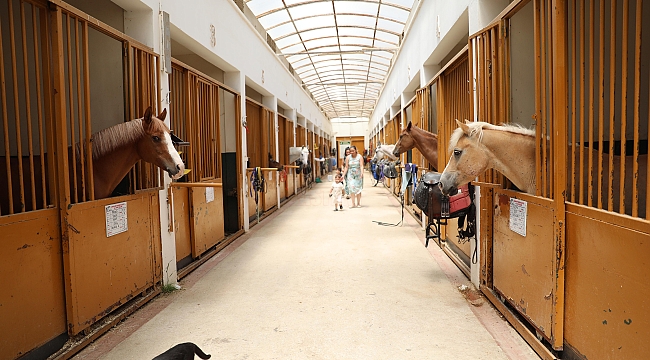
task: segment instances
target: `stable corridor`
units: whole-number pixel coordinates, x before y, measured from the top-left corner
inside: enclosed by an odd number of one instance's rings
[[[360,208],[349,209],[349,199],[343,212],[334,210],[328,194],[331,183],[326,181],[299,195],[180,282],[182,290],[160,296],[78,354],[74,359],[150,359],[178,343],[193,341],[214,359],[537,359],[539,358],[488,302],[473,290],[461,292],[458,286],[471,284],[435,244],[424,247],[424,232],[407,212],[403,226],[395,227],[378,226],[373,220],[395,223],[401,218],[398,201],[382,186],[373,187],[374,181],[366,171],[365,185]]]

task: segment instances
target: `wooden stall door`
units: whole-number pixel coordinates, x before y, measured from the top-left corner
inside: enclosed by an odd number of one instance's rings
[[[66,266],[67,298],[66,302],[70,334],[76,334],[90,326],[100,318],[160,281],[162,272],[159,211],[159,199],[157,191],[140,194],[100,200],[72,205],[65,211],[66,225],[69,230],[69,243],[64,256]]]
[[[192,256],[196,258],[209,249],[220,242],[225,238],[223,206],[223,195],[220,188],[204,187],[192,187],[190,190],[192,213],[191,211],[192,247]]]
[[[174,219],[174,227],[176,251],[177,271],[189,264],[192,260],[192,243],[191,220],[191,214],[190,189],[186,187],[172,187]]]
[[[63,270],[59,214],[58,209],[47,209],[16,215],[0,217],[0,232],[2,236],[0,243],[0,251],[3,255],[3,260],[0,264],[0,273],[7,274],[3,281],[3,290],[0,294],[0,328],[0,359],[14,359],[66,332],[65,299],[63,284]]]
[[[526,22],[535,24],[534,62],[526,65],[535,68],[534,92],[537,148],[536,170],[537,174],[537,194],[527,194],[503,189],[510,185],[501,174],[491,171],[480,178],[480,182],[495,184],[481,187],[481,284],[484,292],[498,295],[512,306],[533,326],[538,337],[546,339],[552,348],[560,351],[563,347],[564,288],[564,187],[557,184],[564,184],[564,158],[553,154],[566,154],[566,142],[559,140],[566,136],[564,123],[566,114],[562,101],[553,99],[563,99],[567,89],[561,85],[562,71],[563,44],[559,35],[564,31],[563,11],[553,12],[552,0],[536,0],[514,4],[502,20],[470,38],[469,51],[475,66],[469,68],[476,80],[477,101],[475,111],[478,120],[499,124],[510,118],[511,80],[510,55],[512,38],[504,28],[509,26],[511,18],[526,5],[532,7]],[[511,224],[525,220],[525,236],[519,234]],[[512,206],[516,206],[519,211],[511,213]]]

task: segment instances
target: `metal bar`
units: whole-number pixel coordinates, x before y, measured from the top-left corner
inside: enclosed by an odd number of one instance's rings
[[[55,59],[50,48],[50,34],[54,32],[50,28],[49,16],[51,12],[44,8],[40,8],[41,16],[41,31],[40,35],[41,43],[41,58],[44,64],[43,69],[43,93],[44,115],[47,152],[47,162],[49,170],[57,168],[56,163],[56,150],[57,142],[55,121],[56,119],[53,101],[54,101],[52,79],[54,78],[53,73],[54,69],[47,65],[46,59]],[[56,171],[51,170],[51,175],[46,180],[49,187],[51,197],[46,205],[54,204],[58,204],[60,191],[61,187],[57,183]],[[52,47],[56,43],[52,40]],[[44,192],[44,199],[46,198]]]
[[[23,72],[25,88],[26,117],[28,137],[28,143],[30,179],[31,205],[31,210],[36,210],[36,190],[34,169],[33,138],[31,111],[31,102],[29,76],[28,52],[27,47],[27,38],[25,12],[25,5],[23,1],[20,5],[21,29],[22,33],[23,65]],[[18,96],[17,92],[15,96]]]
[[[549,182],[549,188],[548,197],[551,198],[554,196],[555,188],[555,176],[552,175],[555,174],[555,151],[553,151],[556,140],[555,123],[554,119],[556,119],[553,99],[555,94],[554,91],[555,86],[553,79],[555,79],[554,71],[555,67],[554,46],[549,46],[549,59],[551,59],[551,66],[549,66],[548,79],[550,79],[548,88],[549,94],[547,101],[549,105],[548,120],[548,124],[549,150],[547,164],[545,168],[547,173],[547,177]],[[548,38],[552,44],[556,41],[553,36],[553,32],[556,24],[553,20],[553,15],[557,15],[557,12],[562,11],[566,11],[566,9],[561,9],[554,7],[553,1],[548,1],[548,23],[547,27],[549,32]],[[566,159],[566,151],[558,154],[562,154]],[[564,175],[565,167],[561,167]],[[566,188],[565,183],[563,183],[562,188]],[[560,0],[565,4],[565,0]],[[566,141],[566,139],[562,139],[562,141]],[[567,14],[561,14],[565,16]]]
[[[615,97],[616,61],[616,0],[611,0],[610,19],[610,62],[609,66],[610,70],[609,97],[610,102],[609,107],[609,156],[608,196],[608,211],[613,211],[613,188],[614,166],[613,160],[614,156],[614,133],[615,111]]]
[[[38,8],[34,5],[32,5],[32,17],[34,54],[35,62],[35,78],[36,92],[37,114],[37,120],[39,140],[40,165],[41,169],[41,177],[40,177],[42,192],[42,208],[46,208],[48,204],[47,197],[46,175],[45,166],[44,134],[43,119],[43,111],[41,90],[41,76],[40,72],[39,59],[49,59],[43,56],[39,57],[37,23],[36,13]],[[47,86],[50,83],[45,82]],[[43,42],[47,42],[44,39]]]
[[[224,185],[221,183],[206,183],[208,182],[202,183],[184,183],[174,182],[169,186],[172,187],[186,187],[190,188],[197,187],[221,187]]]
[[[553,310],[551,328],[551,346],[556,350],[561,350],[563,346],[565,313],[565,295],[566,213],[565,209],[566,179],[567,127],[566,120],[567,112],[566,101],[568,93],[566,80],[567,76],[567,23],[566,13],[567,5],[566,0],[553,0],[549,7],[549,12],[553,29],[552,42],[552,88],[551,95],[552,111],[551,134],[553,153],[559,155],[550,162],[558,171],[552,171],[556,186],[551,188],[554,202],[554,242],[555,246],[554,263],[554,273],[555,287],[553,293]]]
[[[627,109],[627,95],[628,73],[628,46],[629,24],[629,0],[623,0],[623,21],[621,41],[622,48],[621,55],[622,66],[621,75],[621,123],[620,134],[621,138],[620,153],[620,166],[619,213],[624,214],[625,212],[625,173],[626,151],[626,147]],[[612,159],[614,154],[612,152]]]
[[[92,151],[92,145],[91,141],[92,135],[92,127],[90,101],[90,85],[89,62],[88,35],[88,31],[89,27],[87,22],[83,22],[83,38],[82,36],[84,67],[84,88],[85,110],[85,138],[83,144],[85,145],[85,149],[87,156],[87,166],[88,170],[87,175],[88,177],[87,182],[88,186],[89,200],[95,200],[94,189],[94,169]]]
[[[86,191],[86,174],[85,170],[86,166],[85,162],[84,145],[84,133],[82,105],[82,97],[81,84],[82,70],[80,64],[80,51],[79,46],[81,42],[79,38],[79,31],[80,21],[76,21],[74,26],[75,46],[75,63],[76,81],[77,103],[77,117],[79,124],[78,132],[79,140],[79,163],[80,167],[79,172],[81,190],[80,191],[81,201],[86,201],[90,198]],[[71,114],[73,110],[71,106]],[[76,144],[74,148],[76,151]]]
[[[594,144],[593,140],[594,126],[594,87],[594,51],[595,43],[594,38],[595,30],[595,5],[593,2],[589,2],[589,104],[588,127],[588,141],[589,145],[588,160],[588,181],[587,186],[588,194],[587,203],[589,207],[593,206],[594,200],[593,184],[594,180],[593,169],[594,165],[593,152]]]
[[[11,157],[9,138],[9,134],[7,106],[7,101],[6,96],[7,94],[5,86],[6,83],[5,78],[4,53],[3,42],[2,25],[0,21],[0,87],[1,85],[0,92],[2,107],[3,129],[6,174],[7,180],[7,191],[9,203],[9,208],[8,210],[9,214],[13,214],[13,194],[12,190],[13,186],[12,180]],[[13,14],[9,13],[9,17]]]
[[[576,140],[577,128],[577,108],[576,101],[578,84],[577,86],[576,66],[578,59],[577,53],[578,43],[576,40],[577,24],[578,24],[577,15],[576,0],[570,2],[570,11],[573,15],[571,33],[569,37],[572,44],[572,58],[570,62],[571,66],[571,76],[570,80],[571,88],[571,114],[570,118],[571,140],[571,144],[572,144],[570,153],[571,159],[571,171],[570,184],[571,196],[570,201],[575,203],[576,193],[580,191],[580,187],[576,181],[577,171],[576,160],[577,144]]]
[[[16,129],[15,129],[18,165],[19,185],[19,196],[21,209],[20,213],[25,211],[25,200],[24,177],[24,173],[22,163],[22,142],[20,118],[19,98],[17,68],[15,37],[15,26],[13,16],[14,14],[12,4],[13,1],[8,1],[9,22],[11,59],[13,79],[14,105],[15,113],[15,123]],[[10,152],[6,154],[10,157]]]
[[[585,144],[584,140],[585,130],[585,68],[586,64],[585,57],[585,23],[584,0],[582,0],[579,11],[577,12],[579,25],[579,60],[580,64],[579,71],[579,121],[579,153],[580,157],[579,166],[579,178],[578,182],[579,200],[579,204],[585,204],[584,193],[585,181],[584,162],[584,152]],[[578,54],[574,54],[575,57]]]
[[[72,42],[70,30],[70,25],[72,18],[68,13],[66,24],[66,37],[67,41],[66,43],[67,65],[68,95],[69,107],[70,135],[71,151],[70,149],[71,159],[69,165],[72,169],[72,178],[68,180],[71,186],[71,199],[75,203],[79,202],[78,196],[77,169],[76,163],[77,164],[75,144],[75,118],[73,109],[74,107],[74,95],[72,79],[72,63],[71,44]]]
[[[605,95],[604,79],[605,43],[605,2],[600,0],[599,17],[599,70],[598,80],[599,86],[598,135],[598,142],[599,146],[598,155],[598,170],[597,175],[598,181],[597,190],[598,198],[597,209],[603,209],[603,184],[604,180],[603,167],[604,139],[604,129],[605,115],[604,111]]]
[[[541,99],[541,117],[540,121],[541,125],[541,129],[540,133],[541,137],[541,162],[540,166],[541,176],[541,183],[536,186],[541,186],[540,196],[548,197],[547,186],[548,179],[547,168],[548,153],[546,136],[547,138],[547,78],[548,80],[547,70],[548,52],[546,28],[548,24],[546,18],[544,4],[543,0],[539,0],[542,4],[540,7],[540,21],[541,27],[540,31],[541,39],[540,49],[541,53]]]
[[[632,217],[638,217],[639,199],[638,187],[639,167],[639,113],[641,104],[640,93],[640,81],[642,26],[642,0],[637,0],[636,3],[635,36],[634,91],[634,96],[633,100],[634,104],[633,127],[634,140],[634,148],[632,164],[632,178],[633,182],[632,189]]]
[[[541,183],[542,185],[542,173],[541,169],[543,153],[541,152],[542,142],[545,138],[540,130],[542,118],[541,114],[542,98],[542,93],[540,89],[544,80],[542,77],[541,70],[543,52],[541,49],[542,44],[541,39],[541,33],[542,23],[540,18],[541,10],[541,6],[539,1],[534,1],[533,21],[534,35],[534,52],[535,64],[534,68],[535,74],[535,116],[536,134],[535,141],[536,151],[535,166],[536,172],[535,176],[536,184],[535,196],[541,196],[542,192]]]

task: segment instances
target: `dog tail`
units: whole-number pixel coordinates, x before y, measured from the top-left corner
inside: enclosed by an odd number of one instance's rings
[[[194,344],[194,348],[195,354],[199,356],[199,358],[204,359],[208,359],[212,356],[208,354],[206,354],[197,346],[199,345]]]

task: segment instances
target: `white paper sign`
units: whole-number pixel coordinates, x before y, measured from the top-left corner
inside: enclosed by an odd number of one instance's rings
[[[106,228],[106,233],[107,237],[108,237],[124,232],[128,231],[127,206],[127,202],[118,203],[105,206]]]
[[[214,201],[214,188],[212,187],[207,187],[206,190],[206,203],[210,203],[210,202]]]
[[[518,199],[510,198],[510,213],[509,226],[511,230],[525,237],[526,235],[527,213],[527,202]]]

